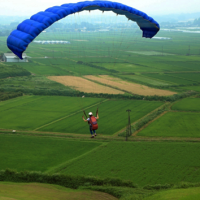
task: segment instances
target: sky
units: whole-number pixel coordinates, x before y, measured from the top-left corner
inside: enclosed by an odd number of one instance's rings
[[[147,13],[147,14],[158,15],[176,14],[187,13],[200,12],[200,0],[113,0],[113,1],[122,3]],[[53,6],[58,5],[58,6],[66,3],[75,3],[80,1],[82,0],[76,1],[78,0],[0,0],[0,15],[14,16],[18,15],[19,16],[30,16],[40,11],[43,11],[48,8]]]

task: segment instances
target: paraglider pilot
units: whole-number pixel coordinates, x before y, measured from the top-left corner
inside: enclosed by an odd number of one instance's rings
[[[92,112],[89,112],[89,118],[85,119],[83,115],[82,117],[83,121],[88,122],[90,130],[91,136],[91,138],[94,138],[94,136],[97,136],[96,131],[98,128],[97,120],[99,119],[98,113],[97,111],[96,117],[94,117]]]

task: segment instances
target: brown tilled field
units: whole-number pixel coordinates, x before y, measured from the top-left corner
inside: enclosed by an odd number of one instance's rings
[[[164,90],[152,88],[147,86],[134,83],[128,82],[118,78],[114,78],[107,75],[101,75],[97,77],[96,76],[88,75],[84,77],[88,78],[86,79],[94,80],[101,83],[112,86],[131,93],[140,95],[151,96],[155,95],[162,96],[169,96],[177,93],[174,92],[165,90]]]
[[[123,94],[125,93],[116,89],[112,89],[112,88],[101,85],[85,79],[80,77],[72,76],[49,76],[48,78],[51,80],[58,82],[66,86],[68,86],[74,89],[82,92],[91,93],[99,93],[116,94]]]

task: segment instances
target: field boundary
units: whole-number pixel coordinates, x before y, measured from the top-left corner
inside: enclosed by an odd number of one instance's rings
[[[155,121],[167,113],[171,111],[166,111],[162,113],[158,116],[152,120],[150,121],[138,130],[133,133],[132,136],[135,136],[141,131],[148,126],[153,122]]]
[[[141,118],[131,124],[131,126],[135,125],[135,124],[146,117],[147,117],[154,112],[158,110],[164,106],[166,105],[167,107],[167,103],[169,105],[171,104],[168,102],[166,103],[165,103],[159,107],[147,114]],[[125,131],[127,127],[124,127],[124,128],[113,134],[114,135],[112,136],[117,135],[124,132]]]
[[[36,101],[39,99],[41,99],[45,97],[43,96],[41,97],[39,97],[35,99],[28,102],[23,103],[19,105],[11,107],[7,109],[3,110],[3,111],[18,107],[19,106],[21,106],[27,104],[31,102]],[[5,103],[6,104],[4,104],[1,106],[14,102],[20,101],[20,99],[18,99],[14,98],[12,102],[8,102],[8,100],[6,103],[6,100]],[[30,95],[23,95],[25,96],[20,96],[23,97],[27,97],[24,99],[28,99],[32,97],[34,97]],[[17,98],[21,98],[19,97],[17,97]],[[3,101],[0,102],[4,102],[5,101]],[[35,97],[35,94],[34,96]]]
[[[81,134],[65,133],[47,132],[21,131],[16,133],[12,133],[12,130],[0,130],[0,134],[3,135],[3,134],[8,135],[16,135],[20,137],[26,136],[35,137],[52,137],[61,138],[69,140],[76,140],[89,141],[93,140],[95,142],[101,142],[99,141],[106,142],[111,142],[113,141],[120,142],[124,141],[125,143],[125,139],[124,137],[120,137],[106,136],[99,135],[93,139],[91,139],[89,134]],[[146,136],[133,136],[135,137],[130,137],[128,138],[128,142],[134,142],[139,141],[150,142],[154,141],[157,142],[161,141],[172,142],[183,142],[181,141],[188,142],[200,142],[200,138],[194,137],[162,137],[154,136],[156,137]]]
[[[120,88],[105,84],[94,80],[89,79],[84,76],[81,77],[89,81],[91,81],[100,85],[101,85],[114,89],[121,91],[125,93],[128,93],[132,95],[137,95],[135,94],[125,90],[120,89]],[[96,76],[95,74],[94,76]]]
[[[33,130],[36,131],[42,128],[50,125],[62,120],[72,116],[81,112],[83,111],[81,110],[77,111],[76,112],[66,116],[58,119],[49,123],[39,127]],[[101,102],[99,102],[86,108],[84,109],[88,109],[93,107],[99,104]],[[105,102],[108,101],[108,99],[104,99],[106,100],[102,101],[103,104]]]
[[[45,171],[47,173],[57,173],[61,172],[66,169],[67,165],[75,161],[76,160],[77,160],[85,156],[86,155],[91,153],[99,148],[107,145],[109,143],[103,142],[102,144],[85,153],[81,155],[71,159],[71,160],[65,162],[57,166],[56,166],[49,170]]]

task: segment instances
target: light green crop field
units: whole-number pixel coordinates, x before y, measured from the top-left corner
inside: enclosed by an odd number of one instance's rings
[[[123,79],[124,77],[129,79],[130,80],[134,81],[132,82],[136,81],[137,83],[137,81],[141,82],[145,84],[149,84],[153,86],[167,86],[172,85],[172,84],[159,80],[158,80],[151,78],[140,75],[122,75],[121,78]]]
[[[104,199],[111,200],[116,200],[117,198],[105,193],[93,191],[85,190],[75,190],[63,187],[56,185],[49,184],[33,183],[17,183],[1,182],[0,186],[1,188],[0,195],[0,199],[3,200],[11,199],[30,200],[39,200],[43,199],[48,200],[63,199],[78,200],[76,199],[83,200],[100,200]]]
[[[193,82],[188,80],[182,79],[178,77],[175,77],[170,74],[145,74],[145,76],[153,78],[159,80],[163,80],[167,82],[175,85],[176,84],[180,85],[183,84],[183,85],[192,84]]]
[[[111,100],[104,102],[99,105],[99,115],[100,119],[98,120],[99,128],[97,132],[101,134],[107,135],[111,135],[122,129],[127,126],[127,122],[128,123],[126,110],[130,109],[134,112],[131,113],[131,122],[133,122],[141,118],[150,112],[154,110],[164,104],[161,102],[150,101],[128,100]],[[87,123],[83,122],[81,118],[81,113],[74,115],[65,119],[52,124],[48,126],[44,127],[38,130],[45,131],[59,132],[70,133],[79,133],[84,134],[89,133],[89,128]],[[95,115],[97,107],[97,106],[94,107],[86,110],[86,113],[89,113],[91,110]]]
[[[3,129],[31,130],[33,130],[41,126],[69,115],[76,112],[81,111],[82,106],[88,107],[101,101],[103,99],[93,98],[89,98],[85,99],[74,97],[69,97],[47,96],[32,96],[28,97],[24,97],[18,98],[16,100],[12,100],[4,102],[0,102],[0,108],[1,112],[0,121],[0,128]]]
[[[182,112],[169,112],[167,113],[150,124],[144,129],[140,131],[137,135],[139,136],[166,137],[200,137],[200,113]]]
[[[115,177],[133,181],[135,183],[141,186],[148,184],[154,184],[177,183],[182,181],[193,182],[200,182],[200,154],[198,153],[200,149],[200,143],[174,142],[111,142],[105,146],[101,146],[93,152],[67,165],[65,169],[60,173],[71,174],[104,177]]]
[[[200,111],[200,98],[188,98],[184,99],[174,104],[172,107],[173,110],[186,111]]]
[[[0,144],[1,148],[0,155],[0,170],[5,169],[14,169],[18,171],[26,170],[35,171],[41,171],[43,172],[51,169],[52,168],[57,166],[85,153],[90,151],[94,148],[98,147],[102,143],[92,142],[68,141],[63,139],[49,138],[26,136],[8,135],[0,134]]]
[[[149,197],[144,198],[144,200],[168,200],[172,199],[177,200],[196,200],[200,199],[200,188],[198,187],[194,188],[180,189],[176,189],[164,191],[159,192],[156,194]]]

